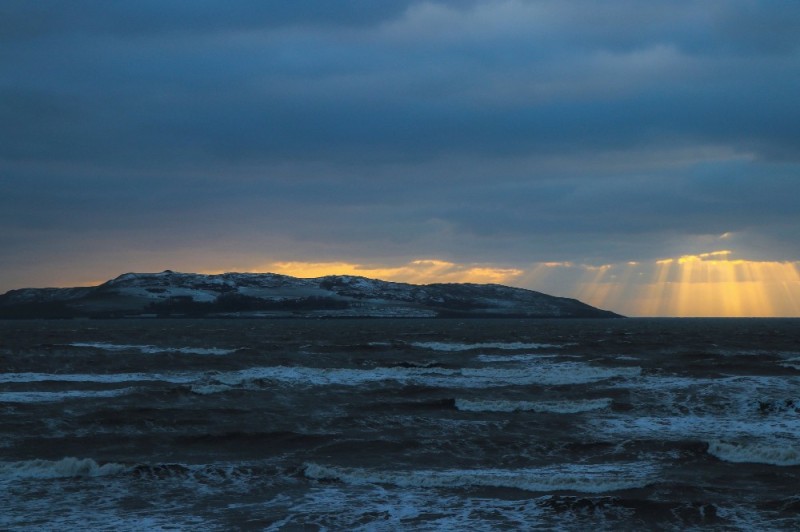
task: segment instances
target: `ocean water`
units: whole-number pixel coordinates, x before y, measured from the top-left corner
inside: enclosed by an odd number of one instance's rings
[[[786,530],[800,528],[800,320],[626,320],[241,320],[4,321],[0,329],[0,529],[29,530],[111,529],[116,530],[588,530]]]

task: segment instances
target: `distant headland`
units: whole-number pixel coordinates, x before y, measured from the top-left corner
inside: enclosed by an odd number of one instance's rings
[[[494,284],[437,284],[419,285],[391,282],[350,275],[336,275],[307,279],[271,273],[229,273],[214,275],[175,272],[168,270],[158,273],[127,273],[97,286],[68,288],[29,288],[12,290],[0,296],[0,319],[189,317],[196,318],[518,318],[622,318],[618,314],[593,307],[574,299],[557,297],[530,290]]]

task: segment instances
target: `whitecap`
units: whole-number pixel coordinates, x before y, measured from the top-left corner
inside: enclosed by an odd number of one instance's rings
[[[116,475],[128,471],[130,467],[116,463],[108,463],[101,465],[89,458],[80,459],[72,457],[68,457],[57,461],[42,460],[38,459],[18,462],[0,462],[0,478],[8,480],[66,478],[77,477],[94,477]]]
[[[709,442],[708,453],[724,461],[738,463],[757,463],[784,466],[793,466],[800,465],[800,445],[794,440],[776,439],[769,440],[729,441],[713,440]]]
[[[744,419],[732,417],[684,415],[682,416],[642,416],[593,420],[588,423],[591,431],[600,434],[604,434],[610,438],[628,437],[662,439],[702,439],[709,440],[718,439],[731,440],[760,439],[770,441],[794,438],[800,431],[800,419],[788,417],[779,421],[769,418],[760,418]]]
[[[528,411],[544,413],[578,413],[608,408],[613,401],[608,398],[589,400],[567,401],[546,401],[538,402],[498,400],[469,400],[456,398],[455,405],[458,410],[476,412],[507,412]]]
[[[125,373],[103,374],[60,374],[27,372],[25,373],[6,373],[0,374],[0,383],[56,382],[85,382],[111,384],[130,382],[158,381],[178,384],[189,383],[197,379],[200,374],[192,373],[158,374],[150,373]]]
[[[630,393],[630,400],[637,410],[647,415],[682,416],[703,416],[732,417],[745,419],[774,413],[772,407],[794,401],[800,381],[797,377],[777,376],[730,376],[714,378],[695,378],[675,376],[656,376],[650,375],[639,378],[628,379],[624,382],[611,382],[609,386],[624,389]]]
[[[558,358],[562,355],[550,354],[534,354],[527,353],[523,354],[495,355],[482,354],[477,356],[476,359],[481,362],[487,363],[500,362],[513,362],[517,363],[526,362],[534,362],[538,360],[552,358]]]
[[[521,370],[517,368],[465,368],[455,369],[434,367],[422,368],[381,367],[372,369],[318,368],[298,366],[279,366],[255,368],[235,372],[216,374],[214,379],[224,384],[238,385],[257,379],[271,380],[293,384],[310,386],[329,385],[355,386],[374,382],[391,381],[407,384],[440,387],[484,388],[491,387],[538,384],[553,385],[579,384],[621,377],[637,376],[641,368],[603,368],[580,363],[566,362],[558,363],[544,362]]]
[[[794,356],[790,358],[786,358],[783,362],[779,364],[780,366],[796,370],[800,370],[800,357]]]
[[[532,349],[555,348],[561,348],[565,346],[563,345],[544,343],[503,342],[464,343],[436,342],[412,342],[411,345],[415,347],[428,349],[436,351],[452,352],[479,349],[498,349],[509,350]]]
[[[177,347],[146,345],[124,344],[117,344],[97,342],[81,342],[68,344],[73,347],[86,347],[99,349],[112,352],[125,351],[138,351],[145,354],[172,353],[207,355],[226,355],[234,352],[236,349],[207,348],[189,347]]]
[[[580,384],[618,378],[630,378],[640,374],[641,367],[600,367],[578,362],[555,362],[544,360],[536,364],[524,368],[510,367],[447,368],[433,367],[380,367],[369,369],[339,368],[319,368],[303,366],[264,366],[229,372],[207,373],[192,372],[172,373],[61,374],[41,373],[10,373],[0,374],[0,383],[53,382],[86,382],[112,384],[116,383],[157,381],[178,384],[217,385],[239,386],[248,384],[255,380],[270,380],[294,385],[321,386],[329,385],[354,386],[378,382],[391,381],[403,384],[442,387],[482,388],[539,384],[544,385]]]
[[[587,493],[599,493],[643,487],[655,481],[658,468],[652,463],[634,462],[611,464],[564,464],[522,469],[460,469],[399,471],[336,467],[307,463],[304,469],[305,476],[314,480],[334,480],[353,485],[387,484],[405,488],[450,488],[483,487],[512,488],[535,492],[572,491]]]
[[[107,398],[116,397],[129,394],[137,390],[131,387],[112,390],[78,390],[56,391],[22,391],[0,392],[0,403],[23,403],[46,402],[56,402],[73,399],[94,398]]]

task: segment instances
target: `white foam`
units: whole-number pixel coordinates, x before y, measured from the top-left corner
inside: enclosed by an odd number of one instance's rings
[[[38,460],[40,459],[17,462],[0,462],[0,478],[5,480],[41,479],[80,477],[94,477],[116,475],[129,470],[128,466],[115,463],[108,463],[101,465],[89,458],[81,459],[68,457],[58,461]]]
[[[757,463],[784,466],[793,466],[800,465],[800,445],[795,438],[788,439],[775,439],[768,441],[749,440],[745,441],[730,441],[730,442],[715,440],[709,442],[708,453],[724,461],[738,463]]]
[[[590,431],[615,439],[622,437],[631,438],[646,438],[663,440],[698,439],[709,441],[723,440],[728,441],[743,441],[750,440],[764,442],[759,444],[771,447],[778,447],[795,438],[800,431],[800,420],[796,415],[792,417],[784,417],[778,420],[769,418],[748,418],[687,415],[683,416],[641,416],[621,418],[597,419],[588,422]]]
[[[527,362],[531,362],[542,359],[553,358],[557,358],[561,355],[549,354],[534,354],[526,353],[524,354],[494,355],[481,354],[476,357],[478,361],[487,363],[498,362],[513,362],[518,363]]]
[[[299,499],[281,494],[259,504],[272,515],[282,516],[267,527],[266,531],[277,532],[289,529],[340,530],[363,532],[392,532],[398,530],[443,531],[524,530],[584,530],[607,531],[635,528],[634,511],[619,505],[602,503],[593,508],[587,508],[582,499],[571,495],[562,498],[557,495],[527,495],[517,498],[509,498],[507,493],[497,498],[426,488],[397,488],[372,484],[357,487],[336,483],[321,483],[314,485]]]
[[[125,351],[138,351],[145,354],[172,353],[207,355],[225,355],[235,352],[235,349],[208,348],[186,347],[176,347],[145,345],[123,344],[117,344],[97,342],[90,342],[86,343],[75,343],[67,344],[73,347],[86,347],[99,349],[112,352]]]
[[[215,375],[215,379],[223,384],[240,385],[252,380],[261,379],[311,386],[332,385],[355,386],[373,382],[392,381],[408,384],[441,387],[481,388],[532,384],[555,385],[578,384],[614,378],[636,376],[641,372],[640,368],[603,368],[575,362],[543,362],[534,366],[523,368],[468,368],[454,369],[433,367],[423,368],[382,367],[369,369],[327,368],[315,368],[299,366],[278,366],[257,368]]]
[[[761,409],[763,404],[780,404],[791,398],[795,398],[800,385],[800,380],[796,377],[774,376],[745,376],[710,378],[695,378],[672,376],[655,376],[649,375],[609,384],[610,386],[625,389],[630,392],[631,402],[637,409],[650,415],[681,416],[714,416],[747,418],[762,415]]]
[[[616,378],[630,378],[640,374],[641,369],[637,367],[600,367],[578,362],[556,362],[544,360],[523,368],[515,367],[498,368],[494,367],[462,368],[457,369],[434,367],[380,367],[369,369],[339,368],[318,368],[303,366],[265,366],[230,372],[208,373],[193,372],[171,373],[62,374],[40,373],[10,373],[0,374],[0,383],[53,382],[67,382],[116,383],[157,381],[177,384],[218,385],[238,386],[247,385],[254,380],[269,380],[297,385],[316,386],[334,385],[351,386],[387,381],[392,381],[407,384],[442,387],[483,388],[502,386],[529,385],[533,384],[552,385],[580,384]]]
[[[71,399],[96,398],[105,398],[116,397],[129,394],[137,390],[131,387],[126,388],[111,390],[75,390],[48,392],[49,391],[24,391],[0,392],[0,403],[23,403],[46,402],[58,402]]]
[[[542,343],[504,342],[463,343],[437,342],[412,342],[411,345],[415,347],[424,348],[437,351],[452,352],[479,349],[498,349],[511,350],[532,349],[555,348],[561,348],[565,345]]]
[[[157,381],[180,384],[189,383],[197,379],[200,375],[196,373],[175,373],[171,374],[137,373],[93,374],[58,374],[30,372],[26,373],[6,373],[0,374],[0,383],[58,382],[79,382],[113,384],[129,382],[138,382]]]
[[[778,364],[791,369],[800,370],[800,357],[792,357],[785,359],[783,363]]]
[[[612,400],[607,398],[573,401],[546,401],[540,402],[493,400],[469,400],[456,398],[455,405],[458,410],[476,412],[505,412],[528,411],[547,413],[578,413],[607,408],[611,405]]]
[[[405,488],[450,488],[483,487],[513,488],[535,492],[572,491],[587,493],[599,493],[643,487],[653,482],[658,469],[653,463],[636,462],[612,464],[566,464],[524,469],[429,470],[397,471],[333,467],[311,463],[305,464],[304,473],[306,477],[317,480],[335,480],[354,485],[387,484]]]

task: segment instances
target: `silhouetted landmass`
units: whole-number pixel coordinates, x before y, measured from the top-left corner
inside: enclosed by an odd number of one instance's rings
[[[95,287],[27,289],[12,290],[0,297],[0,319],[108,318],[143,317],[219,317],[270,318],[303,317],[332,318],[363,317],[440,318],[503,317],[550,318],[620,318],[617,314],[590,306],[577,300],[552,296],[534,291],[494,284],[439,284],[419,285],[389,282],[355,276],[329,276],[312,279],[302,279],[284,275],[228,273],[219,275],[177,273],[168,270],[160,273],[128,273]]]

